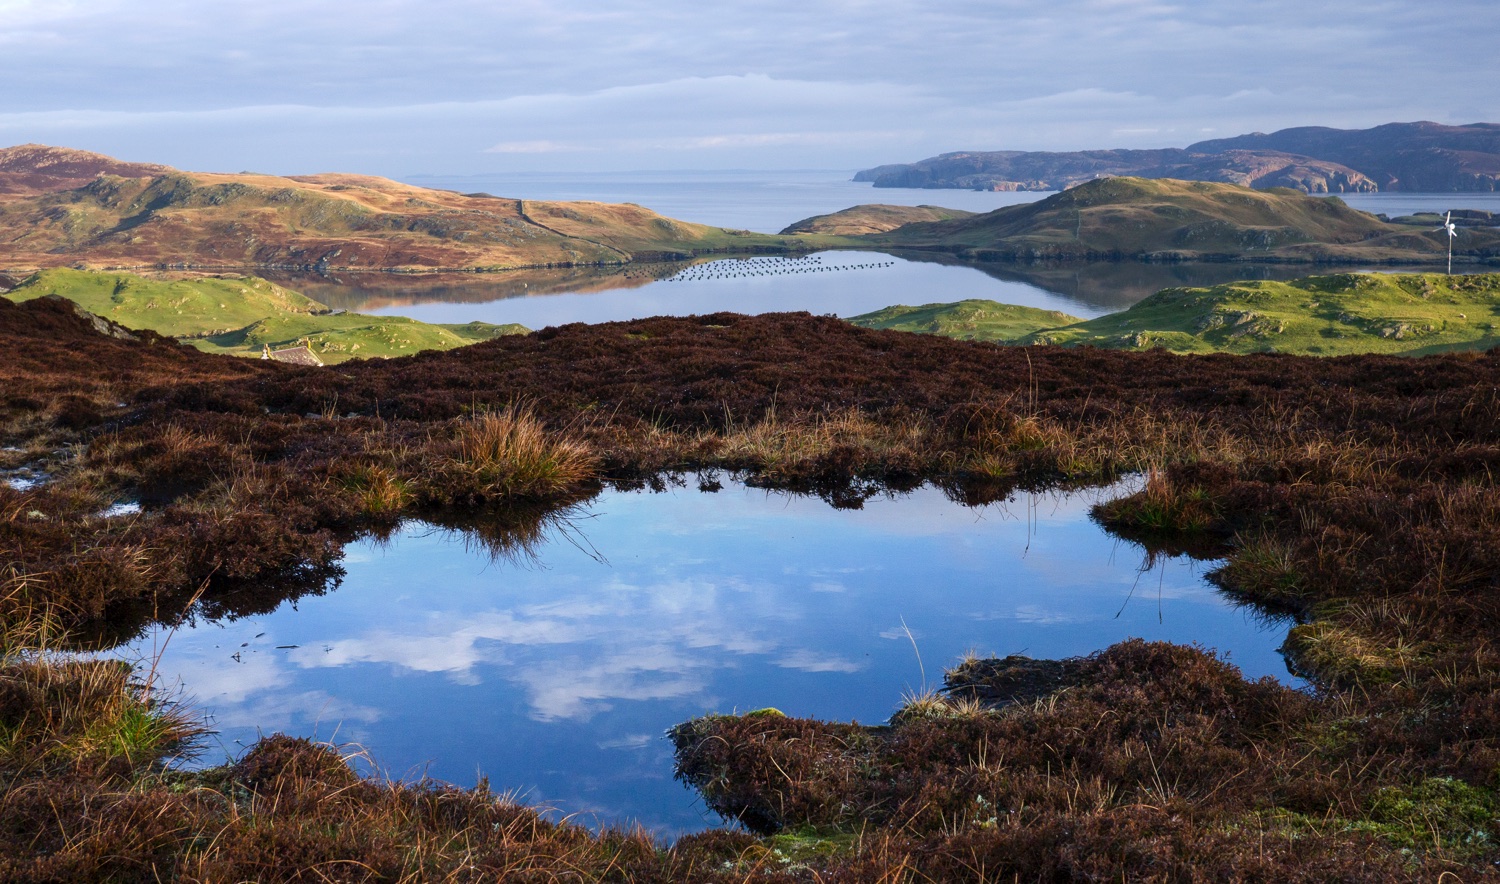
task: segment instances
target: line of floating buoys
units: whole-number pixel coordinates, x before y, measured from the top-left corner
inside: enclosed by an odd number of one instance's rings
[[[713,266],[732,263],[728,261],[717,262],[683,271],[661,280],[665,282],[710,280],[784,275],[864,269],[876,269],[894,266],[896,261],[870,262],[851,264],[823,264],[820,257],[794,259],[737,259],[733,262],[742,265],[737,267]]]

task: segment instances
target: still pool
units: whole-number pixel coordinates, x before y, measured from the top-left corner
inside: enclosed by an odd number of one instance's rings
[[[638,822],[666,835],[719,823],[673,775],[667,727],[697,715],[774,706],[791,715],[880,723],[898,707],[902,694],[941,684],[941,671],[967,652],[1055,657],[1087,654],[1132,636],[1209,645],[1254,677],[1269,675],[1294,684],[1278,651],[1289,625],[1233,604],[1202,577],[1207,565],[1184,558],[1156,557],[1103,531],[1088,515],[1093,503],[1132,491],[1131,482],[1088,492],[1020,494],[1000,505],[964,507],[934,488],[869,501],[859,510],[836,509],[817,498],[770,492],[726,481],[716,493],[692,483],[665,491],[609,491],[544,525],[527,546],[504,546],[494,535],[410,522],[389,538],[347,546],[342,584],[265,614],[191,625],[143,638],[133,651],[156,660],[157,676],[208,715],[217,733],[198,763],[219,763],[263,734],[281,731],[363,748],[386,774],[471,784],[484,775],[495,788],[595,824]]]

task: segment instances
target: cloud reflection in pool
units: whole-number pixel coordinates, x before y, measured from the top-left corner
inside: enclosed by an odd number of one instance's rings
[[[723,491],[605,492],[573,524],[573,543],[551,538],[530,561],[495,560],[462,532],[413,523],[387,542],[350,545],[342,587],[263,616],[182,629],[171,641],[157,668],[209,713],[229,750],[275,730],[361,744],[394,775],[422,773],[465,784],[484,774],[498,788],[518,788],[527,799],[612,822],[633,819],[664,832],[692,830],[713,822],[672,775],[664,729],[691,716],[774,705],[790,714],[879,723],[922,678],[913,639],[930,685],[965,651],[1050,657],[1086,654],[1131,636],[1208,644],[1225,652],[1250,675],[1289,678],[1277,650],[1287,627],[1235,607],[1201,578],[1204,566],[1183,558],[1157,559],[1153,570],[1142,574],[1143,549],[1108,535],[1086,517],[1091,504],[1124,489],[1027,496],[977,510],[953,503],[935,488],[869,503],[860,511],[835,510],[819,500],[727,484]]]

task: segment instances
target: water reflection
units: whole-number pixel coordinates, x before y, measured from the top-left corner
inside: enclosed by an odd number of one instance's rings
[[[971,651],[1047,658],[1085,654],[1130,637],[1205,642],[1228,653],[1249,674],[1290,678],[1277,651],[1287,624],[1252,618],[1206,583],[1194,560],[1179,556],[1146,557],[1143,547],[1111,537],[1088,518],[1093,503],[1131,488],[1017,496],[1007,503],[966,508],[935,487],[866,500],[859,510],[836,510],[821,500],[721,483],[721,490],[612,491],[549,521],[497,518],[476,523],[409,523],[382,540],[349,545],[340,588],[267,613],[184,626],[161,653],[156,670],[210,712],[228,751],[274,729],[360,743],[397,774],[416,771],[467,784],[481,771],[500,788],[520,788],[530,799],[612,822],[635,819],[666,833],[697,829],[710,822],[692,794],[671,779],[671,748],[660,736],[671,725],[706,712],[777,706],[792,715],[882,722],[920,678],[907,630],[930,668]]]
[[[728,311],[746,313],[801,310],[848,317],[896,304],[917,304],[981,298],[1063,312],[1087,318],[1121,310],[1165,287],[1213,285],[1243,279],[1276,279],[1373,269],[1367,266],[1228,263],[1155,264],[1136,262],[970,263],[940,253],[828,251],[808,257],[719,258],[689,262],[465,274],[269,274],[273,280],[331,306],[358,312],[407,316],[429,322],[518,322],[533,329],[572,322],[618,321],[658,315],[686,315]],[[1437,266],[1400,268],[1405,271],[1442,270]]]

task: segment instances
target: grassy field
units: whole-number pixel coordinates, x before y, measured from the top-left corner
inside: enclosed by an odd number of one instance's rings
[[[528,329],[516,324],[496,325],[478,322],[462,324],[429,324],[403,317],[374,316],[337,312],[296,292],[255,277],[210,277],[176,280],[152,279],[130,274],[54,269],[35,274],[5,296],[19,302],[55,294],[79,304],[83,309],[133,329],[146,329],[188,342],[206,352],[258,357],[265,345],[275,349],[305,340],[326,364],[357,358],[409,355],[422,350],[446,350],[509,334],[525,333]]]
[[[895,306],[849,320],[857,325],[1017,344],[1049,344],[1137,350],[1159,348],[1182,353],[1241,353],[1274,352],[1307,355],[1341,355],[1371,353],[1411,356],[1458,350],[1485,350],[1500,344],[1500,274],[1450,275],[1434,274],[1343,274],[1282,281],[1243,281],[1207,287],[1177,287],[1162,290],[1126,310],[1083,322],[1064,316],[1055,326],[1025,326],[1049,314],[1034,309],[974,300],[914,307]]]
[[[958,339],[1009,342],[1042,330],[1082,322],[1079,318],[1061,312],[1001,303],[983,299],[969,299],[953,303],[936,303],[914,306],[899,305],[849,318],[849,322],[859,327],[936,334]]]

